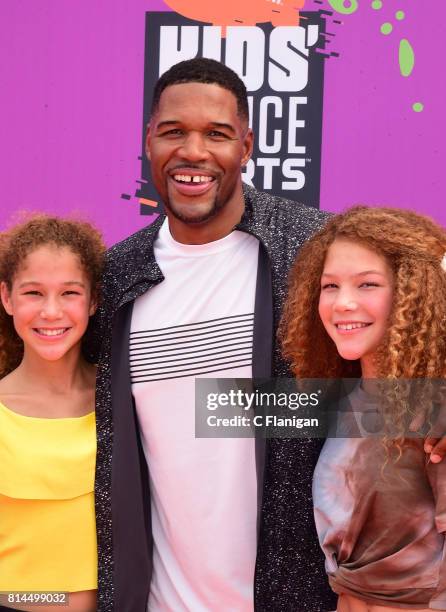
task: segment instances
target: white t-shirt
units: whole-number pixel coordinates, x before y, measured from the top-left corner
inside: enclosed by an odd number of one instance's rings
[[[166,279],[135,301],[132,318],[130,344],[132,387],[150,478],[154,566],[148,609],[152,612],[214,612],[218,611],[245,612],[253,610],[253,585],[256,551],[257,490],[254,439],[195,439],[194,391],[195,377],[251,378],[252,374],[253,319],[258,258],[258,241],[250,235],[235,231],[220,240],[202,245],[187,245],[176,242],[170,234],[166,219],[155,242],[155,257]]]

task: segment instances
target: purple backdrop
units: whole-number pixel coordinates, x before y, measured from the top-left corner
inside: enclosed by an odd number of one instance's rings
[[[140,173],[144,46],[144,20],[146,10],[170,10],[161,0],[4,0],[0,3],[0,81],[2,105],[0,163],[2,200],[0,228],[4,228],[14,211],[22,209],[43,210],[64,214],[78,211],[98,224],[110,245],[148,223],[149,218],[140,216],[138,199],[122,200],[121,193],[134,193]],[[372,8],[372,0],[359,0],[359,9],[350,15],[333,14],[343,24],[335,24],[330,17],[328,30],[335,34],[329,46],[340,53],[340,57],[327,59],[325,77],[321,209],[337,211],[353,203],[390,204],[428,213],[446,225],[446,213],[441,203],[444,172],[440,155],[444,139],[444,109],[446,105],[446,86],[441,63],[446,6],[445,0],[383,0],[381,9]],[[408,78],[401,76],[398,59],[399,39],[408,38],[415,52],[415,68]],[[305,10],[330,9],[329,0],[307,0]],[[393,32],[386,36],[379,30],[384,21],[393,23]],[[414,112],[412,106],[416,101],[425,104],[423,112]],[[405,18],[399,21],[395,16],[397,10],[404,10]]]

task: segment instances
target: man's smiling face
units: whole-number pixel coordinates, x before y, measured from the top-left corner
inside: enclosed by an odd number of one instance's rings
[[[212,226],[211,239],[217,239],[228,233],[239,219],[243,211],[241,168],[248,160],[252,151],[252,133],[245,118],[239,116],[236,98],[232,92],[218,85],[191,82],[169,86],[162,92],[158,106],[150,122],[146,144],[146,152],[152,167],[152,176],[155,186],[163,201],[172,226],[179,228],[186,226],[190,234],[194,227]]]

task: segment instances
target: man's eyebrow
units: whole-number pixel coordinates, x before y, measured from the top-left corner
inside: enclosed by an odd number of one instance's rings
[[[159,122],[156,127],[157,127],[157,129],[168,126],[175,125],[179,124],[181,122],[178,120],[164,120],[166,121]]]
[[[230,124],[221,122],[211,122],[210,125],[213,125],[211,126],[216,127],[225,128],[234,133],[235,133],[235,131],[234,127]]]

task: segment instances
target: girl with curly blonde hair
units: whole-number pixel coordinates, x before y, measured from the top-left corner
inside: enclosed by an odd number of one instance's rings
[[[37,603],[40,611],[75,610],[79,612],[96,611],[97,559],[93,492],[96,449],[96,434],[94,409],[95,367],[84,359],[81,346],[83,337],[99,299],[102,265],[105,248],[99,233],[87,223],[39,215],[0,234],[0,581],[0,610],[34,610]]]
[[[297,378],[361,378],[361,382],[347,398],[351,414],[359,416],[357,437],[327,438],[315,471],[313,489],[316,524],[331,587],[339,595],[338,612],[389,612],[395,610],[446,610],[446,561],[444,557],[446,522],[446,465],[426,461],[421,436],[413,437],[409,431],[421,407],[425,420],[429,422],[442,395],[431,380],[446,378],[446,232],[429,218],[408,211],[358,206],[332,218],[322,230],[303,246],[291,273],[289,291],[279,332],[284,352]],[[379,415],[382,420],[383,437],[367,435],[365,415]],[[420,382],[415,393],[409,382],[412,378]]]

